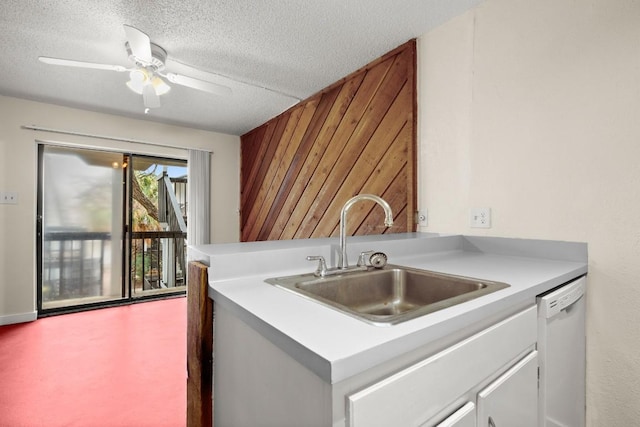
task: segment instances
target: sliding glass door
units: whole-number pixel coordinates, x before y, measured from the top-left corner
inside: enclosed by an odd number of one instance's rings
[[[186,288],[186,268],[187,170],[185,161],[134,155],[130,157],[129,178],[130,191],[129,206],[130,216],[128,220],[129,266],[128,272],[131,286],[131,294],[133,298],[170,293]]]
[[[123,230],[122,214],[124,197],[123,176],[124,155],[116,153],[51,146],[40,146],[39,231],[39,296],[40,308],[44,310],[117,300],[127,296],[123,293],[122,270],[123,246],[122,242]]]
[[[39,145],[38,225],[38,311],[42,314],[127,302],[135,298],[144,298],[182,292],[185,288],[186,206],[186,161],[157,158],[95,150],[48,145]]]

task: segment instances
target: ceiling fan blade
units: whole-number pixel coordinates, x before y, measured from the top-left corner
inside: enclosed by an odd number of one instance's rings
[[[202,80],[173,73],[167,73],[166,76],[169,81],[180,85],[192,88],[211,93],[217,95],[230,95],[232,92],[231,88],[226,86],[209,82]]]
[[[143,99],[145,107],[150,108],[159,108],[161,104],[160,103],[160,99],[155,90],[152,84],[146,84],[143,88]]]
[[[115,65],[103,64],[71,60],[46,57],[42,57],[37,58],[43,63],[57,65],[75,67],[80,68],[84,68],[104,70],[122,72],[129,71],[126,67]]]
[[[148,63],[152,61],[151,43],[148,35],[133,27],[125,24],[124,28],[129,46],[133,55],[139,59]]]

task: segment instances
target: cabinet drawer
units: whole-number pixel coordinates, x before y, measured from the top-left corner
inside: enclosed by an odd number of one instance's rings
[[[536,343],[537,323],[536,307],[532,306],[432,356],[369,387],[348,396],[347,401],[347,419],[350,427],[368,427],[398,425],[419,425],[432,417],[449,404],[462,395],[502,368]]]

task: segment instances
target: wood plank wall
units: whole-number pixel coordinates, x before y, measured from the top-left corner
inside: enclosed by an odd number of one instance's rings
[[[374,203],[367,201],[356,203],[349,211],[347,229],[349,235],[374,234],[415,231],[416,191],[416,43],[411,40],[336,83],[241,137],[241,241],[270,240],[338,236],[340,211],[346,201],[357,194],[368,193],[379,195],[391,205],[394,215],[394,226],[388,229],[383,226],[384,211]]]

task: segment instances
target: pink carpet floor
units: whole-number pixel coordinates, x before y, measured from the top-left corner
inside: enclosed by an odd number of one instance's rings
[[[0,327],[0,427],[44,427],[71,426],[94,427],[180,427],[186,425],[186,298],[170,299],[45,318],[29,323]]]

